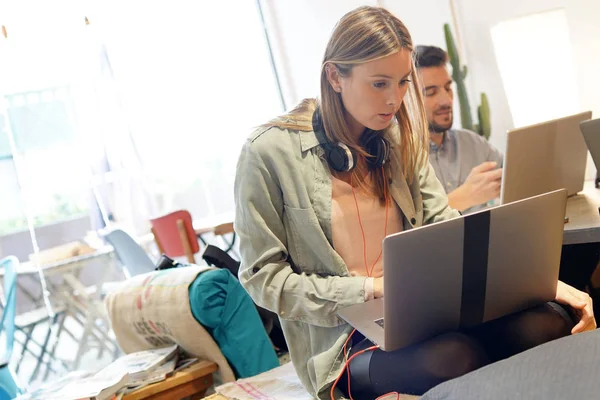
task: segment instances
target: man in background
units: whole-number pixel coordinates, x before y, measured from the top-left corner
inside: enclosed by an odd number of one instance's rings
[[[452,129],[453,121],[453,81],[447,67],[448,57],[445,51],[436,46],[417,46],[417,67],[423,83],[425,107],[429,124],[430,138],[430,162],[448,195],[449,205],[463,213],[473,212],[485,208],[488,202],[500,196],[503,155],[483,137],[471,131],[463,129]]]
[[[447,67],[448,59],[446,52],[438,47],[430,46],[417,46],[417,67],[423,83],[425,106],[429,123],[430,137],[430,162],[434,169],[438,178],[447,192],[450,206],[464,213],[472,212],[484,208],[489,201],[499,197],[500,192],[503,155],[478,134],[464,129],[452,129],[453,117],[453,82]],[[566,283],[589,293],[594,300],[596,314],[600,315],[600,273],[596,273],[595,280],[591,278],[594,271],[600,268],[600,246],[596,243],[564,245],[562,251],[559,279]]]

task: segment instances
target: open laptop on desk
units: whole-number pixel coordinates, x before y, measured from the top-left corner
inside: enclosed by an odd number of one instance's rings
[[[596,167],[597,171],[600,172],[600,118],[592,120],[584,121],[580,123],[580,128],[588,149],[589,150]]]
[[[569,196],[577,194],[583,189],[587,156],[587,147],[579,128],[580,122],[591,119],[592,111],[588,111],[566,117],[508,131],[506,150],[504,157],[501,193],[501,202],[504,204],[562,188],[566,188]]]
[[[339,310],[339,316],[385,351],[392,351],[433,337],[440,334],[475,325],[555,299],[560,260],[567,192],[563,189],[449,220],[387,236],[383,242],[384,297]]]

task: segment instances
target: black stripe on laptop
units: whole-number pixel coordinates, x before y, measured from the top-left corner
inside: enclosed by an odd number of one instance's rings
[[[483,322],[485,306],[487,271],[487,265],[489,244],[490,224],[490,212],[486,211],[467,216],[464,219],[463,272],[460,318],[460,328],[477,325]]]

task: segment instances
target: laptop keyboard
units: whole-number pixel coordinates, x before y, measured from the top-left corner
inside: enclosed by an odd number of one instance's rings
[[[374,321],[374,322],[381,327],[384,328],[384,320],[385,319],[381,318]]]

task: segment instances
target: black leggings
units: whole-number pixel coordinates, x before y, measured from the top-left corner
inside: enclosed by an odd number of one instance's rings
[[[549,341],[568,335],[574,324],[564,308],[555,303],[548,303],[541,306],[495,320],[467,330],[441,335],[428,341],[391,352],[385,352],[381,350],[370,351],[360,354],[350,362],[351,392],[354,399],[372,399],[390,392],[421,395],[433,387],[443,382],[463,375],[488,364],[511,356]],[[352,339],[353,345],[348,356],[374,345],[356,331]],[[347,397],[347,378],[345,372],[337,385]]]

